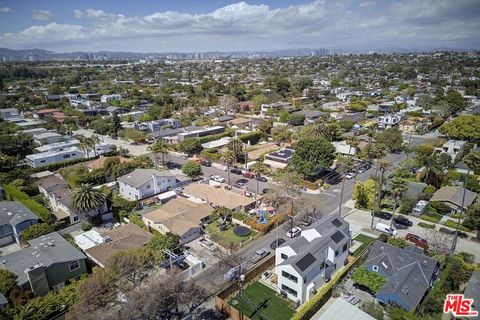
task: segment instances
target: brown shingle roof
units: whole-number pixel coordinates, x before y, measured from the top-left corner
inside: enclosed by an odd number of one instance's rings
[[[196,183],[194,183],[187,186],[182,191],[187,195],[206,201],[210,203],[225,207],[229,209],[234,209],[240,207],[247,206],[253,203],[255,200],[225,189],[217,188],[208,185]]]
[[[457,186],[444,186],[435,192],[430,200],[433,201],[447,202],[447,206],[449,203],[453,204],[457,207],[461,207],[462,203],[464,188]],[[464,206],[467,207],[471,205],[475,199],[478,194],[467,189],[465,195],[465,201]]]

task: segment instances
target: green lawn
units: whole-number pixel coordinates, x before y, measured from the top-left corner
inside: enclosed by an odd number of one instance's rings
[[[446,221],[442,224],[448,227],[455,228],[456,230],[457,226],[457,223],[459,223],[455,220],[450,219]],[[471,230],[467,228],[460,224],[458,229],[461,231],[468,232],[472,231]]]
[[[418,222],[418,224],[417,225],[424,228],[431,229],[435,229],[435,224],[430,224],[422,222]]]
[[[229,226],[227,230],[223,231],[219,230],[215,222],[209,224],[206,228],[206,230],[209,236],[213,241],[218,242],[222,246],[226,248],[234,248],[238,247],[242,243],[246,243],[258,233],[253,230],[249,235],[244,237],[240,237],[234,234],[232,225]]]
[[[439,214],[433,213],[425,213],[420,216],[420,219],[430,222],[437,223],[439,223],[443,216]]]
[[[248,317],[253,320],[269,319],[270,320],[286,320],[291,319],[295,311],[290,307],[289,302],[278,296],[276,292],[268,287],[258,282],[257,281],[242,291],[241,297],[236,296],[229,301],[229,304],[235,307]]]
[[[366,235],[362,234],[358,234],[353,240],[358,241],[362,243],[361,246],[356,249],[352,254],[354,256],[360,255],[369,244],[376,240],[376,238],[370,237]]]

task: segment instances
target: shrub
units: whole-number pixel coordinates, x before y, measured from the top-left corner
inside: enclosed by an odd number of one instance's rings
[[[388,244],[392,244],[391,245],[404,249],[403,248],[407,247],[407,243],[405,239],[400,237],[392,237],[388,239]]]
[[[406,196],[401,199],[399,213],[402,214],[410,214],[416,203],[416,199],[411,197]]]
[[[84,222],[81,224],[81,228],[83,231],[87,231],[92,229],[92,224],[89,222]]]
[[[39,203],[34,200],[29,196],[25,193],[17,188],[11,185],[5,185],[4,190],[7,195],[7,199],[17,201],[21,203],[39,217],[43,222],[50,223],[54,221],[54,217],[47,208],[46,208]]]
[[[266,137],[266,135],[262,132],[258,131],[254,131],[249,133],[243,134],[238,137],[242,142],[247,143],[248,143],[249,141],[250,145],[254,145],[258,143],[261,139]]]
[[[448,227],[455,228],[455,229],[457,228],[457,224],[458,222],[454,220],[450,219],[446,221],[442,224]],[[459,230],[462,231],[466,232],[470,232],[471,230],[460,224],[458,227]]]
[[[428,185],[423,191],[423,192],[428,200],[429,199],[430,199],[436,191],[436,188],[434,186],[430,185]]]
[[[417,225],[424,228],[429,229],[435,229],[436,226],[433,224],[429,224],[422,222],[418,222],[418,224]]]
[[[426,213],[422,215],[421,215],[420,219],[430,222],[437,223],[441,220],[442,216],[437,214]]]
[[[319,187],[318,184],[304,179],[303,178],[300,182],[300,185],[303,187],[305,187],[311,190],[318,190]]]
[[[351,278],[354,282],[360,285],[367,287],[371,292],[376,292],[383,287],[387,280],[382,276],[375,272],[367,270],[365,267],[360,267],[353,272]]]
[[[135,224],[141,228],[143,229],[147,229],[146,225],[144,223],[140,214],[137,213],[130,215],[128,218],[131,223]]]
[[[448,213],[449,211],[450,213],[451,208],[447,205],[442,202],[434,201],[433,200],[430,204],[431,207],[435,209],[438,213],[443,215]]]
[[[16,275],[13,273],[9,271],[4,269],[0,269],[0,294],[7,295],[16,285]]]
[[[44,223],[40,223],[31,226],[24,230],[21,235],[22,240],[27,241],[41,236],[50,233],[54,231],[54,226],[49,224]]]

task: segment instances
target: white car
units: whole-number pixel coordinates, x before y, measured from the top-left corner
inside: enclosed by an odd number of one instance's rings
[[[345,177],[347,178],[345,179],[351,179],[355,177],[356,176],[355,172],[348,172]]]
[[[210,178],[211,180],[221,183],[225,182],[225,179],[223,177],[216,175],[212,175]]]
[[[298,236],[300,234],[301,230],[299,227],[295,227],[291,228],[287,233],[286,236],[290,238],[294,238]]]

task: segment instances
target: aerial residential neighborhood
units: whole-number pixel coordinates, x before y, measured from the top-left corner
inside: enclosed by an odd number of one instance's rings
[[[480,5],[474,1],[269,1],[127,1],[24,1],[0,1],[0,319],[13,320],[216,319],[251,320],[426,320],[479,319],[480,303]]]

